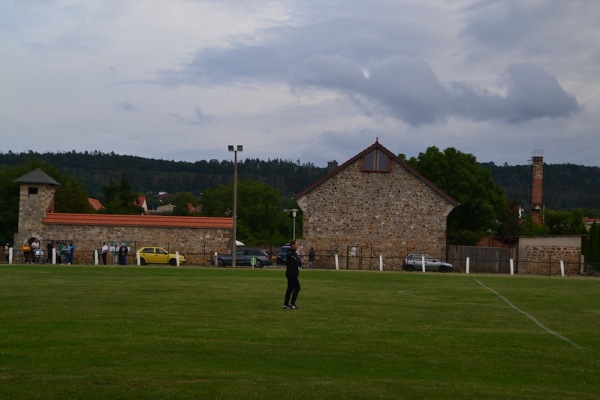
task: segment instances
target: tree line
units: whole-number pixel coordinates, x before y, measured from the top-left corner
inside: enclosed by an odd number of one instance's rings
[[[61,183],[56,192],[56,212],[91,212],[86,196],[98,197],[107,208],[99,212],[119,214],[140,214],[140,208],[133,203],[139,194],[163,191],[174,193],[169,202],[175,206],[174,215],[230,216],[233,193],[233,162],[213,160],[192,163],[160,160],[98,152],[37,153],[31,152],[18,154],[10,153],[0,155],[0,240],[11,240],[17,225],[18,213],[18,186],[11,181],[38,167]],[[475,157],[452,148],[441,150],[432,146],[424,152],[407,160],[403,154],[398,156],[461,203],[449,214],[447,234],[449,244],[475,245],[482,237],[491,235],[505,240],[521,235],[574,234],[587,235],[583,222],[583,216],[596,217],[600,208],[599,199],[595,195],[600,187],[600,169],[596,167],[544,165],[544,200],[546,207],[543,226],[537,226],[528,218],[519,219],[517,210],[522,207],[528,210],[531,179],[531,166],[499,166],[478,163]],[[283,210],[297,207],[292,196],[327,173],[326,168],[320,168],[310,163],[302,164],[298,161],[245,159],[239,162],[238,237],[252,245],[282,243],[288,240],[291,234],[291,219]],[[584,250],[596,251],[595,240],[585,240]],[[190,211],[189,206],[201,206],[201,212]],[[297,231],[301,232],[302,217],[298,221]]]

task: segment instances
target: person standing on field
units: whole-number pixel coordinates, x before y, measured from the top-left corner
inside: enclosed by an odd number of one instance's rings
[[[311,247],[308,254],[308,259],[309,269],[312,269],[314,266],[315,256],[315,252],[313,248]]]
[[[300,289],[300,283],[298,277],[302,264],[301,260],[296,251],[298,246],[297,242],[294,239],[290,244],[290,249],[286,256],[286,268],[287,288],[284,300],[283,309],[297,309],[296,302]]]

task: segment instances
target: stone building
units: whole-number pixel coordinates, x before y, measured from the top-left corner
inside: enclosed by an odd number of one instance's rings
[[[386,267],[394,269],[401,267],[401,258],[411,252],[424,252],[440,258],[445,258],[447,216],[459,203],[420,174],[404,161],[376,141],[375,143],[340,166],[332,168],[329,173],[300,192],[295,198],[303,213],[303,249],[314,247],[321,256],[336,253],[346,258],[348,268],[364,268],[364,258],[382,255],[387,258]]]
[[[146,215],[126,215],[54,213],[54,200],[55,190],[60,184],[39,169],[37,169],[16,179],[15,182],[20,184],[19,220],[18,229],[13,239],[17,250],[24,243],[39,238],[43,250],[48,242],[65,242],[72,241],[76,244],[75,263],[91,263],[93,259],[93,250],[101,248],[102,242],[118,241],[130,243],[133,250],[141,246],[161,246],[173,251],[179,251],[187,257],[189,263],[196,264],[204,263],[213,252],[226,252],[231,250],[233,218],[197,217],[185,217]]]

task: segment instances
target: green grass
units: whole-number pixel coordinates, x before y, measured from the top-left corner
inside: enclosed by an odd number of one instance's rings
[[[302,271],[299,310],[281,310],[285,281],[283,270],[117,267],[0,266],[0,398],[17,399],[389,399],[596,399],[600,390],[600,281],[596,279],[349,271]],[[522,312],[514,309],[499,295],[503,296]]]

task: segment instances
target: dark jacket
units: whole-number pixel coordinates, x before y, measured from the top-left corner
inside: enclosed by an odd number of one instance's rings
[[[290,273],[298,275],[299,273],[299,269],[301,268],[302,264],[300,258],[296,252],[297,251],[291,250],[287,252],[286,259],[286,274]]]

